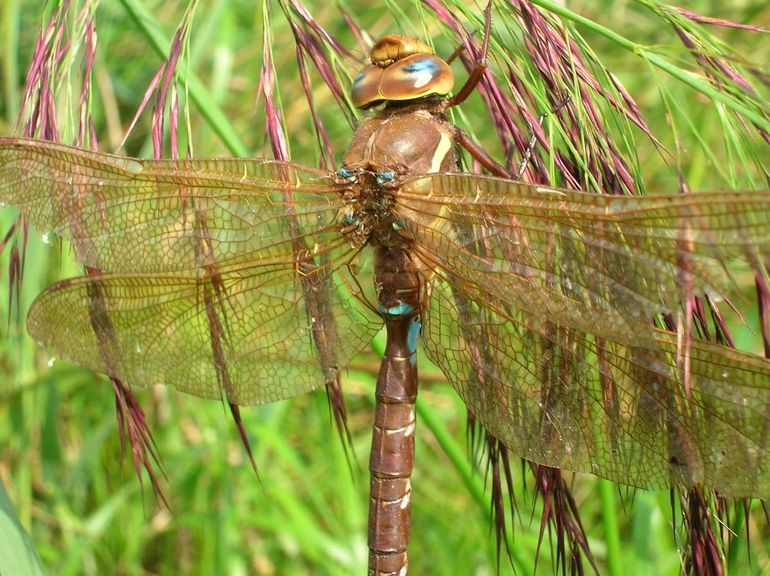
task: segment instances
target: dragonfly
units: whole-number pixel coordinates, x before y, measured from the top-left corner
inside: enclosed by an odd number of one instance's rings
[[[377,382],[370,462],[369,574],[407,574],[419,345],[443,373],[482,426],[515,454],[542,465],[589,473],[635,487],[703,486],[730,496],[770,497],[770,360],[692,337],[685,349],[681,335],[658,328],[655,321],[697,293],[717,298],[732,288],[731,262],[763,263],[770,252],[770,197],[766,191],[704,192],[639,197],[609,196],[514,181],[447,118],[447,110],[465,101],[485,71],[480,62],[455,94],[452,68],[421,41],[389,35],[372,46],[371,61],[356,76],[350,93],[356,106],[373,112],[359,124],[337,172],[284,161],[240,158],[145,160],[101,153],[34,139],[0,138],[0,203],[14,205],[39,229],[67,237],[78,259],[95,273],[58,282],[44,291],[31,306],[26,326],[38,344],[62,357],[135,386],[170,385],[185,393],[245,406],[283,400],[337,382],[345,367],[385,325],[387,343]],[[459,149],[464,148],[493,174],[486,176],[459,171]]]

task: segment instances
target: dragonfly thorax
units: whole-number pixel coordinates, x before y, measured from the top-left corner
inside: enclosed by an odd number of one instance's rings
[[[343,159],[343,167],[352,170],[369,170],[375,172],[393,171],[397,175],[404,175],[454,171],[457,167],[457,154],[455,148],[455,129],[446,119],[440,102],[432,104],[425,103],[386,108],[376,115],[365,119],[356,130],[351,143]]]
[[[343,159],[343,168],[340,173],[352,182],[346,194],[347,210],[343,217],[346,235],[353,244],[359,246],[369,243],[389,248],[407,248],[410,240],[403,230],[395,207],[401,183],[410,176],[430,173],[455,171],[457,167],[457,153],[455,147],[455,129],[446,119],[440,102],[430,104],[424,102],[386,108],[360,124]]]
[[[394,205],[393,187],[397,185],[396,175],[391,171],[379,172],[368,170],[356,170],[352,171],[343,169],[339,174],[349,179],[353,185],[345,195],[346,207],[342,218],[343,232],[352,245],[359,247],[368,244],[390,248],[405,248],[408,244],[408,239],[402,232],[393,209]]]

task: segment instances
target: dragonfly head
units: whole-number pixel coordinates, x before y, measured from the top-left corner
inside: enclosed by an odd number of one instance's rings
[[[360,70],[356,76],[352,85],[351,94],[354,105],[359,108],[367,108],[384,102],[409,101],[432,96],[446,96],[451,92],[454,85],[454,76],[450,67],[444,60],[434,54],[432,50],[427,44],[405,36],[389,35],[383,38],[372,47],[370,54],[371,63]]]

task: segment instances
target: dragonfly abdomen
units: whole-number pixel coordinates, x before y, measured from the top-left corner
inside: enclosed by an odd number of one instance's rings
[[[421,327],[420,315],[423,297],[423,282],[407,250],[378,247],[375,261],[375,279],[379,306],[387,331],[387,344],[377,382],[375,420],[370,460],[371,488],[369,520],[370,575],[405,574],[407,562],[406,552],[410,529],[411,480],[414,456],[415,406],[417,387],[416,343]]]

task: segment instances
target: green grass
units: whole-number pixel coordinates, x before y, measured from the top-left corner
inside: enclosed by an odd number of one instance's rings
[[[0,351],[0,478],[48,574],[143,574],[363,574],[366,570],[367,469],[378,354],[366,353],[343,374],[353,447],[349,462],[331,421],[323,391],[271,405],[243,409],[244,424],[252,441],[260,479],[251,470],[225,406],[164,389],[138,390],[162,459],[167,510],[135,479],[128,452],[118,441],[111,390],[105,379],[63,362],[53,362],[24,335],[24,312],[37,294],[55,279],[79,274],[67,246],[44,244],[36,231],[30,234],[19,314],[9,308],[4,275],[0,295],[0,319],[4,320]],[[641,186],[651,191],[675,191],[677,167],[693,189],[760,186],[768,148],[730,116],[736,110],[768,129],[766,120],[743,97],[717,91],[687,69],[684,51],[671,31],[644,2],[570,2],[570,10],[543,1],[535,4],[555,10],[574,27],[575,41],[591,49],[639,103],[652,131],[669,153],[661,155],[641,133],[604,106],[607,124]],[[483,470],[465,457],[465,410],[451,386],[437,377],[421,388],[410,554],[411,574],[494,574],[496,562]],[[191,83],[179,85],[183,102],[189,102],[190,130],[196,157],[230,154],[270,155],[256,98],[262,56],[261,7],[247,0],[200,3],[193,23],[189,59],[179,70]],[[98,48],[92,108],[103,151],[115,149],[138,105],[183,14],[184,3],[129,0],[103,0],[97,11]],[[672,532],[669,493],[628,492],[600,479],[579,475],[572,488],[601,574],[679,574],[681,543]],[[42,13],[34,0],[7,0],[2,13],[2,133],[10,133]],[[292,159],[316,165],[320,154],[297,77],[293,40],[276,4],[269,25]],[[396,32],[434,38],[440,54],[452,52],[453,40],[424,6],[411,2],[349,2],[344,5],[373,36]],[[517,574],[556,572],[547,537],[537,556],[540,504],[532,504],[532,480],[523,486],[518,466],[512,559]],[[749,546],[741,517],[732,526],[740,535],[727,558],[732,575],[770,573],[768,527],[754,505]],[[495,44],[521,45],[523,33],[497,6],[491,63],[497,71],[511,64],[546,104],[540,78],[523,50],[515,62],[495,54]],[[318,76],[313,77],[313,94],[339,159],[352,131]],[[716,37],[766,70],[770,49],[768,36],[739,30],[711,29]],[[458,122],[491,151],[500,151],[479,96],[475,96],[454,113]],[[363,56],[335,8],[326,2],[306,2],[313,16],[358,56]],[[768,8],[760,1],[714,14],[708,1],[689,3],[687,9],[746,23],[768,21]],[[62,131],[69,136],[75,128],[78,71],[57,90]],[[133,155],[150,155],[147,112],[125,148]],[[578,146],[547,121],[546,132],[557,146]],[[458,2],[455,9],[479,25],[480,7]],[[750,334],[739,341],[742,347],[761,352],[761,338]],[[0,230],[5,231],[13,215],[0,211]],[[0,264],[0,275],[7,271],[7,249]],[[501,574],[513,573],[504,559]],[[421,373],[437,375],[427,364]]]

